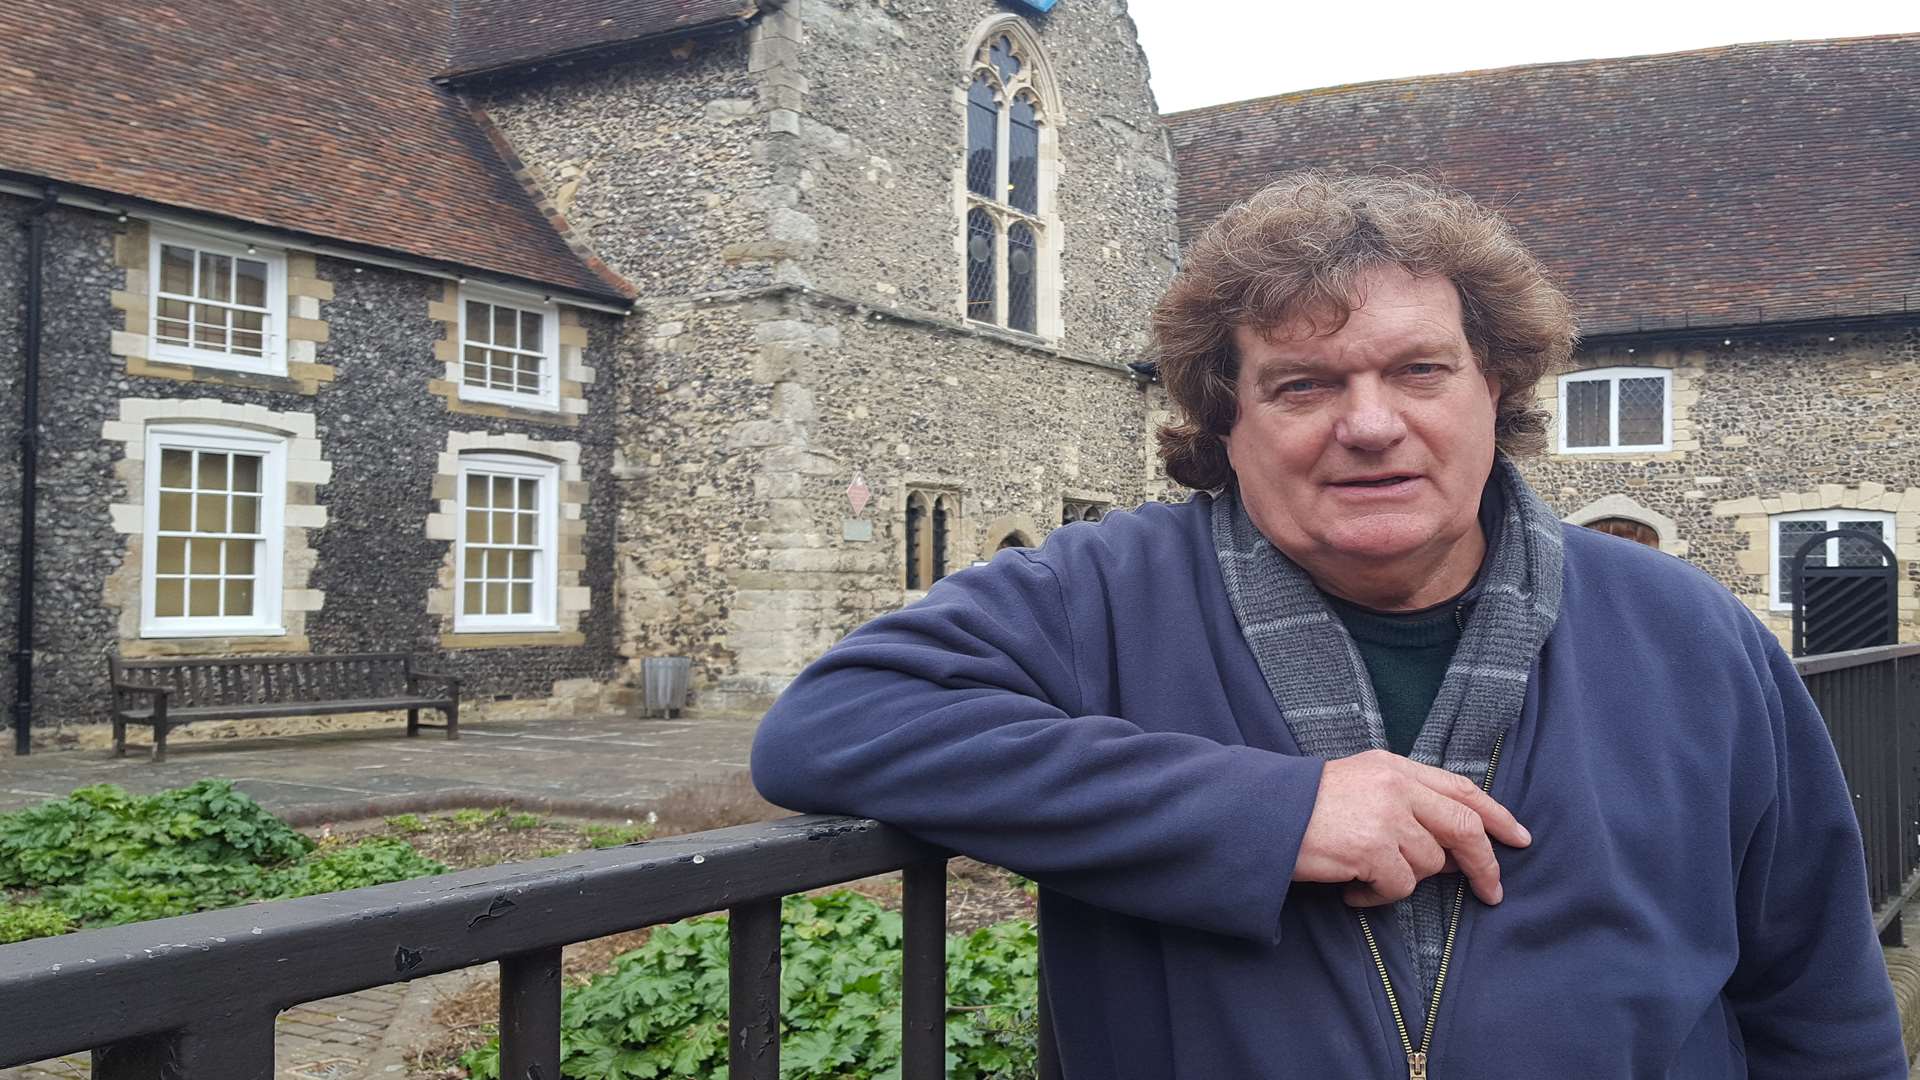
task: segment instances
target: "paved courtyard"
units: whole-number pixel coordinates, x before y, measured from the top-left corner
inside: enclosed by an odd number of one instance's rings
[[[210,777],[226,777],[283,818],[305,824],[459,805],[490,805],[505,801],[558,813],[633,816],[670,791],[745,769],[754,720],[598,718],[462,724],[461,740],[448,742],[436,731],[408,740],[401,731],[380,729],[252,740],[172,744],[167,762],[157,765],[134,753],[118,760],[105,750],[50,751],[0,759],[0,813],[64,794],[78,786],[110,782],[139,793],[156,791]],[[404,1055],[432,1026],[436,1004],[486,969],[473,969],[302,1005],[281,1014],[276,1037],[277,1080],[380,1080],[405,1077]],[[86,1054],[0,1072],[0,1080],[82,1080],[90,1075]]]
[[[319,820],[328,814],[360,816],[390,812],[399,802],[489,792],[537,807],[624,812],[623,807],[640,807],[680,786],[745,768],[755,720],[594,718],[462,723],[460,740],[450,742],[434,730],[409,739],[399,727],[247,740],[172,743],[167,761],[154,765],[138,750],[118,759],[106,750],[37,751],[28,757],[0,756],[0,812],[63,796],[77,786],[110,782],[140,794],[180,786],[208,777],[228,778],[270,810],[299,823]]]

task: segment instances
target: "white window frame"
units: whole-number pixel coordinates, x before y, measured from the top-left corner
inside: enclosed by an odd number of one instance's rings
[[[457,481],[458,539],[456,544],[454,572],[454,630],[459,633],[501,633],[557,631],[559,485],[561,478],[559,462],[530,456],[504,453],[469,453],[460,455]],[[534,572],[533,611],[526,615],[499,615],[467,614],[465,600],[467,552],[468,479],[471,472],[534,478],[540,482],[538,505],[540,514]]]
[[[458,346],[454,363],[460,400],[542,411],[558,412],[560,408],[559,384],[561,379],[558,316],[558,306],[550,300],[468,284],[460,287],[458,298]],[[542,366],[539,392],[532,394],[471,385],[465,381],[465,360],[467,344],[467,311],[470,301],[542,315]],[[475,343],[496,350],[501,347],[487,343]]]
[[[153,425],[146,431],[142,528],[141,631],[142,638],[276,636],[287,633],[282,619],[287,440],[281,436],[240,428],[203,424]],[[263,457],[259,524],[263,537],[255,562],[255,616],[245,619],[199,616],[160,617],[155,614],[162,451],[169,449],[255,454]]]
[[[1559,452],[1565,454],[1656,452],[1671,450],[1673,442],[1673,409],[1672,370],[1663,368],[1641,367],[1612,367],[1566,373],[1558,381],[1558,438]],[[1662,381],[1663,407],[1662,440],[1656,444],[1620,445],[1619,440],[1619,413],[1620,403],[1619,382],[1623,379],[1645,379],[1657,377]],[[1568,445],[1568,424],[1567,387],[1571,382],[1607,381],[1613,383],[1609,396],[1609,443],[1603,446],[1573,447]]]
[[[1841,521],[1878,521],[1882,527],[1882,538],[1892,548],[1896,525],[1896,514],[1884,511],[1843,508],[1833,508],[1809,511],[1787,512],[1771,515],[1768,520],[1769,551],[1768,588],[1770,609],[1776,611],[1791,611],[1792,605],[1783,597],[1783,584],[1779,572],[1780,560],[1792,553],[1782,550],[1779,523],[1795,521],[1822,521],[1826,530],[1839,529]],[[1825,540],[1827,565],[1834,565],[1838,558],[1838,536]]]
[[[261,374],[283,376],[287,374],[286,333],[288,309],[286,252],[153,223],[149,228],[148,297],[149,316],[146,329],[150,344],[150,356],[154,361]],[[195,251],[266,262],[268,271],[262,358],[254,358],[221,351],[162,342],[159,331],[163,246],[185,247]],[[173,296],[168,298],[188,299],[191,303],[216,304],[220,302]]]

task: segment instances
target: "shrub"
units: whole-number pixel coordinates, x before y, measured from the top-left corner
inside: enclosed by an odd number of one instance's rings
[[[72,926],[72,920],[68,915],[51,905],[37,902],[0,906],[0,944],[4,944],[66,933]]]
[[[652,835],[652,824],[642,822],[619,825],[590,824],[581,829],[590,847],[596,849],[614,847],[644,841]]]
[[[562,1008],[562,1075],[580,1080],[643,1080],[720,1075],[725,1069],[728,1044],[728,928],[724,918],[706,917],[657,928],[643,946],[618,958],[615,969],[568,993]],[[784,1080],[888,1080],[898,1075],[901,917],[858,894],[842,891],[814,897],[788,897],[783,905],[782,974],[782,1073]],[[1011,921],[948,940],[948,1076],[956,1080],[986,1080],[1033,1075],[1037,940],[1032,924]],[[497,1042],[462,1057],[475,1080],[499,1080]]]
[[[513,831],[519,831],[537,828],[542,824],[542,820],[538,815],[531,813],[516,813],[507,818],[505,824],[507,829]]]
[[[386,824],[395,831],[410,834],[415,834],[426,831],[428,827],[427,823],[416,814],[409,813],[392,816],[386,819]]]
[[[187,787],[138,797],[110,784],[81,788],[66,797],[0,816],[0,886],[10,888],[0,942],[66,932],[78,926],[107,926],[189,913],[253,901],[287,898],[443,872],[446,868],[421,856],[401,840],[376,839],[352,846],[337,842],[320,847],[266,811],[226,780],[204,780]]]

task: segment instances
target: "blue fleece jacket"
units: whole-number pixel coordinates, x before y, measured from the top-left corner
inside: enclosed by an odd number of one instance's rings
[[[1359,924],[1335,887],[1290,883],[1323,763],[1301,756],[1234,620],[1210,538],[1208,498],[1059,529],[1039,551],[1011,551],[940,582],[920,604],[869,622],[806,670],[763,721],[753,752],[753,778],[769,800],[797,810],[868,815],[1039,881],[1050,1003],[1068,1080],[1205,1080],[1406,1077],[1409,1066]],[[1617,538],[1568,527],[1562,615],[1534,667],[1523,713],[1508,735],[1492,791],[1533,833],[1530,849],[1500,849],[1505,901],[1493,908],[1468,897],[1433,1041],[1429,1075],[1443,1080],[1575,1078],[1905,1078],[1899,1018],[1870,922],[1860,835],[1827,732],[1788,658],[1754,617],[1718,584],[1681,561]],[[1372,919],[1396,989],[1418,985],[1392,918]],[[1402,989],[1401,1004],[1418,1042],[1423,1004]]]

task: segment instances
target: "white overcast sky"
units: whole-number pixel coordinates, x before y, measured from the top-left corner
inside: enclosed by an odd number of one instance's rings
[[[1619,0],[1565,4],[1526,0],[1128,0],[1150,63],[1154,90],[1163,113],[1293,91],[1381,79],[1535,63],[1659,53],[1746,42],[1842,37],[1920,31],[1920,0],[1743,0]],[[1094,0],[1060,0],[1061,4],[1090,3]]]

